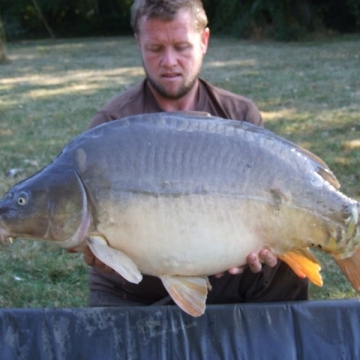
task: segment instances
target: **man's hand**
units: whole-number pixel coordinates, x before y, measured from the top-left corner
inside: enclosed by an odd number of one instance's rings
[[[247,265],[239,267],[234,267],[229,269],[228,272],[233,275],[241,274],[248,265],[250,269],[253,273],[259,273],[262,269],[262,265],[263,263],[273,268],[277,263],[277,258],[269,249],[265,248],[258,253],[260,254],[254,253],[250,253],[247,257]],[[226,272],[222,272],[215,275],[215,277],[219,278],[223,276]]]
[[[229,269],[228,272],[233,275],[239,274],[243,272],[245,267],[248,266],[253,273],[257,273],[261,271],[263,263],[273,268],[277,263],[277,258],[269,249],[265,248],[258,253],[250,253],[247,257],[247,265],[239,267],[234,267]],[[85,249],[83,257],[86,264],[90,266],[95,267],[97,271],[103,274],[119,274],[94,256],[94,255],[88,245]],[[219,278],[225,274],[225,272],[221,272],[223,273],[216,274],[215,277]],[[72,252],[70,248],[69,252]]]
[[[111,268],[95,257],[95,256],[89,247],[90,246],[87,246],[84,251],[83,258],[86,264],[92,267],[96,268],[96,269],[99,273],[106,274],[115,274],[119,275],[116,271]]]

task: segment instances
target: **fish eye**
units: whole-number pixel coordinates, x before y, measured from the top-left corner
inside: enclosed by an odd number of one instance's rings
[[[22,193],[21,192],[17,198],[17,204],[21,206],[23,206],[27,204],[29,199],[27,194],[23,192]]]

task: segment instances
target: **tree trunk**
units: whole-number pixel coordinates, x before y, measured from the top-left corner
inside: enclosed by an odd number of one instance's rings
[[[10,62],[7,56],[6,57],[5,44],[5,35],[2,22],[1,15],[0,16],[0,65],[3,64],[9,63]]]
[[[45,18],[37,1],[36,0],[32,0],[35,8],[39,15],[41,20],[43,21],[43,23],[47,30],[49,34],[52,39],[55,39],[55,35],[49,25]]]
[[[4,43],[2,36],[2,31],[1,22],[0,24],[0,64],[4,64],[9,63],[9,60],[6,55]]]

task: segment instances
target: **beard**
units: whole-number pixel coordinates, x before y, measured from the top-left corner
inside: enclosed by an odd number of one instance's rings
[[[201,70],[201,66],[202,62],[197,65],[197,68],[189,78],[184,81],[179,88],[175,91],[169,92],[166,87],[162,85],[150,76],[145,65],[144,59],[142,58],[143,69],[145,70],[146,77],[149,82],[154,90],[162,97],[166,99],[173,100],[179,100],[190,92],[193,88],[199,76]]]
[[[195,76],[188,81],[182,84],[181,84],[180,88],[173,92],[169,92],[165,87],[158,83],[147,74],[147,78],[149,82],[154,89],[158,94],[164,98],[171,100],[178,100],[187,95],[194,86],[197,80],[198,76],[198,75]]]

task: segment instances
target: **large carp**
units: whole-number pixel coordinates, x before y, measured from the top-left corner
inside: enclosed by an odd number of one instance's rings
[[[99,126],[78,136],[67,145],[56,159],[36,174],[14,186],[0,202],[0,235],[3,240],[9,237],[47,240],[66,248],[74,248],[81,251],[87,243],[96,256],[130,282],[139,283],[143,274],[159,277],[175,302],[187,313],[197,317],[204,312],[208,286],[207,276],[244,264],[249,253],[268,247],[291,267],[300,277],[307,277],[317,285],[321,285],[320,266],[308,248],[315,247],[331,254],[356,290],[360,290],[359,264],[360,256],[358,248],[360,239],[359,204],[338,191],[338,181],[323,161],[309,152],[269,131],[244,122],[189,114],[156,113],[129,117]]]

